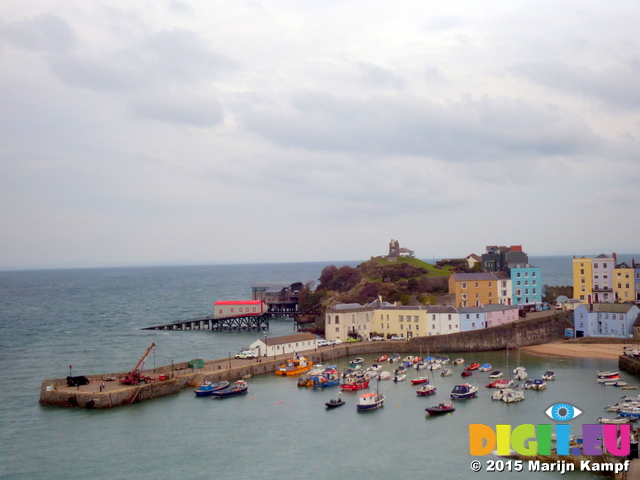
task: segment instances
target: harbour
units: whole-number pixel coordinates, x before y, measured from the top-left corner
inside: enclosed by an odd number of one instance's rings
[[[41,406],[38,401],[43,379],[64,379],[73,365],[73,375],[129,371],[153,341],[157,346],[146,361],[149,371],[172,365],[178,370],[192,358],[227,359],[263,335],[257,331],[189,331],[141,330],[147,326],[182,318],[195,318],[211,310],[211,298],[245,298],[247,289],[261,275],[266,279],[314,278],[325,264],[104,269],[0,273],[3,314],[1,356],[5,370],[0,382],[2,438],[1,469],[5,478],[161,478],[194,478],[211,474],[248,478],[286,479],[300,477],[300,454],[293,461],[291,443],[304,438],[306,456],[318,451],[328,461],[319,468],[306,468],[305,475],[311,479],[427,476],[453,480],[469,473],[468,424],[481,421],[489,425],[550,422],[543,410],[561,400],[583,408],[583,419],[592,422],[604,414],[603,405],[617,402],[622,394],[619,389],[598,385],[593,378],[597,370],[617,369],[617,360],[539,356],[520,351],[520,361],[533,375],[554,369],[558,379],[544,391],[527,394],[527,400],[513,404],[491,401],[484,376],[476,378],[480,387],[478,398],[456,402],[454,414],[428,418],[425,408],[447,399],[460,374],[435,379],[437,394],[420,398],[408,382],[380,382],[380,391],[385,395],[385,407],[361,415],[356,411],[357,392],[342,393],[346,405],[328,411],[325,403],[339,392],[333,387],[321,389],[297,387],[297,377],[278,377],[273,373],[248,377],[248,395],[220,400],[196,397],[191,387],[122,408],[93,409]],[[459,355],[479,363],[505,364],[505,351],[490,351]],[[271,318],[269,337],[295,333],[291,319]],[[321,362],[336,364],[342,372],[354,354],[332,359],[330,355]],[[525,472],[526,479],[561,478],[559,472]],[[576,479],[603,478],[595,472],[566,473]],[[378,354],[366,352],[361,355],[369,365]],[[495,477],[495,472],[472,473],[479,478]],[[360,459],[361,469],[351,470],[354,458]],[[622,371],[621,375],[631,384],[638,382]],[[518,360],[518,351],[512,351],[510,362]],[[245,367],[251,360],[237,360]]]

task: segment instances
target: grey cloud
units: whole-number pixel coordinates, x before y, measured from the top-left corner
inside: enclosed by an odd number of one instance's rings
[[[620,65],[598,70],[586,66],[574,65],[558,62],[540,62],[534,63],[519,64],[511,68],[513,72],[541,85],[574,95],[581,95],[597,98],[606,103],[621,108],[636,108],[640,103],[640,92],[637,87],[640,82],[640,65],[636,62],[631,62],[627,65]]]
[[[422,156],[461,161],[526,158],[530,156],[570,155],[582,153],[587,148],[599,148],[601,140],[582,119],[553,105],[537,104],[520,99],[483,97],[477,100],[469,98],[441,103],[436,103],[414,95],[375,96],[365,99],[343,98],[317,93],[306,93],[295,96],[292,101],[292,110],[287,112],[261,111],[246,111],[240,116],[247,129],[283,146],[308,150],[357,152],[379,155],[397,154]]]
[[[389,87],[398,90],[404,89],[405,84],[404,80],[401,77],[390,70],[373,64],[365,63],[357,64],[362,77],[369,84],[380,87]]]
[[[131,108],[134,113],[140,117],[165,122],[182,124],[199,127],[209,127],[217,124],[221,122],[223,118],[223,111],[220,102],[212,98],[205,98],[188,95],[174,95],[171,97],[149,97],[142,99],[138,99],[132,102]]]
[[[12,23],[6,23],[0,19],[0,36],[4,41],[19,47],[35,51],[54,52],[64,52],[72,49],[77,44],[77,39],[73,30],[65,20],[55,15],[49,14],[44,14]]]

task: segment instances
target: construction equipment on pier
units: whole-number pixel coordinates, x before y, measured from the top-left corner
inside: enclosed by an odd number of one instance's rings
[[[146,383],[155,380],[153,377],[146,376],[142,376],[140,372],[141,372],[144,366],[146,359],[155,345],[154,341],[136,365],[131,371],[127,373],[123,379],[119,379],[121,384],[132,385],[137,385],[141,383]]]

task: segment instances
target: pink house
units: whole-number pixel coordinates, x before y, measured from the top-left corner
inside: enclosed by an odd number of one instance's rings
[[[490,327],[505,324],[519,319],[519,307],[516,305],[503,305],[494,304],[490,305],[484,305],[483,309],[484,309],[486,317],[487,327]]]

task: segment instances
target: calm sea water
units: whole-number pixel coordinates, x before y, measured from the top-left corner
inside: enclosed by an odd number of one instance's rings
[[[623,393],[596,385],[594,371],[616,367],[616,362],[592,359],[566,359],[512,354],[508,363],[525,365],[534,376],[552,368],[560,378],[544,392],[528,394],[524,402],[512,405],[491,402],[489,392],[482,387],[480,398],[458,403],[456,413],[443,418],[427,418],[424,408],[447,397],[460,376],[434,378],[439,391],[434,397],[418,398],[410,383],[381,382],[380,387],[388,397],[384,409],[359,415],[355,410],[357,394],[347,395],[347,406],[327,412],[323,403],[337,394],[337,390],[298,389],[295,379],[263,376],[250,379],[250,395],[217,401],[195,397],[189,389],[179,394],[108,411],[71,410],[39,406],[38,399],[42,379],[65,377],[71,364],[74,375],[130,370],[153,341],[157,344],[155,355],[148,359],[147,367],[198,358],[210,359],[225,357],[246,347],[261,334],[254,332],[175,332],[139,330],[147,326],[211,313],[214,300],[249,298],[254,281],[316,281],[326,263],[295,264],[86,269],[0,272],[0,359],[3,369],[0,379],[0,479],[43,478],[104,479],[233,477],[239,479],[315,479],[428,478],[457,479],[469,473],[468,423],[550,423],[543,412],[551,403],[570,402],[584,410],[585,424],[603,414],[602,406],[616,401]],[[500,351],[473,355],[469,360],[492,363],[496,368],[506,369],[506,354]],[[291,320],[271,321],[271,337],[294,332]],[[543,268],[542,259],[558,258],[558,265],[568,263],[568,272],[554,274],[556,278],[570,277],[570,257],[540,257],[533,263]],[[527,478],[549,478],[554,474],[526,473]],[[484,386],[487,378],[479,376],[470,379]],[[589,474],[579,473],[571,478],[592,478]],[[488,478],[490,474],[482,472],[473,478]],[[347,359],[340,359],[339,367],[346,366]]]

